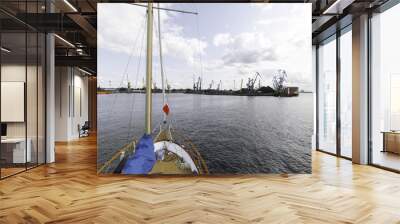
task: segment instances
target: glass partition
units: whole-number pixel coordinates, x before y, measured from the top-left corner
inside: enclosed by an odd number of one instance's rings
[[[343,31],[340,37],[340,116],[341,126],[340,124],[341,132],[340,130],[341,138],[341,145],[340,149],[341,155],[348,158],[352,158],[352,37],[351,26],[350,26]]]
[[[397,5],[384,12],[373,16],[371,20],[372,46],[372,60],[371,89],[371,135],[372,141],[371,162],[376,165],[396,170],[400,170],[400,78],[400,65],[399,61],[400,43],[400,34],[398,31],[398,21],[400,21],[400,5]]]
[[[27,124],[27,151],[30,151],[29,155],[30,157],[28,161],[27,166],[29,168],[37,165],[37,161],[38,155],[37,151],[38,147],[37,135],[38,133],[38,99],[38,90],[37,86],[38,82],[38,65],[37,67],[38,59],[38,51],[37,47],[38,37],[37,33],[33,32],[28,32],[27,35],[27,96],[26,100]]]
[[[46,103],[45,104],[46,97],[46,78],[45,74],[46,58],[46,35],[38,30],[37,35],[37,165],[44,164],[46,160],[46,145],[45,141],[46,107],[45,109]],[[37,13],[46,13],[46,0],[37,0],[35,9]]]
[[[46,154],[45,147],[46,147],[45,142],[45,113],[46,115],[45,109],[46,89],[45,91],[46,86],[45,69],[46,61],[45,63],[46,58],[46,54],[45,49],[46,41],[44,33],[38,33],[38,63],[37,68],[38,72],[37,77],[37,88],[38,92],[37,99],[38,104],[37,107],[37,127],[38,131],[37,136],[37,153],[38,153],[37,157],[37,161],[39,165],[45,163]]]
[[[36,166],[45,163],[45,62],[46,55],[45,48],[46,41],[44,34],[32,27],[7,15],[0,13],[0,45],[1,49],[0,66],[0,83],[1,96],[0,99],[1,142],[0,147],[0,178],[4,178]],[[16,12],[21,13],[27,12],[32,13],[43,12],[44,1],[36,1],[26,2],[20,1],[16,4],[11,1],[9,2],[1,2],[0,6],[5,7]]]
[[[1,175],[4,177],[26,170],[26,162],[30,162],[30,151],[25,150],[27,146],[26,135],[27,131],[26,118],[26,84],[26,76],[27,72],[26,61],[26,32],[4,33],[1,34],[1,94],[1,125],[2,129],[1,146]]]
[[[336,36],[333,36],[323,43],[319,45],[318,52],[318,95],[319,93],[318,100],[318,149],[324,151],[331,153],[336,153]]]

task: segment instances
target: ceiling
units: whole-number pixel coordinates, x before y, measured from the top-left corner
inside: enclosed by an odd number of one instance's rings
[[[55,38],[55,57],[56,66],[77,66],[96,75],[97,59],[97,35],[96,31],[97,23],[97,15],[96,10],[97,1],[93,0],[70,0],[65,2],[64,0],[47,0],[47,6],[45,0],[24,1],[12,0],[1,0],[0,5],[0,16],[3,45],[14,50],[7,55],[8,60],[22,58],[17,56],[26,54],[25,49],[25,31],[34,33],[53,32],[58,35]],[[28,43],[27,48],[28,58],[30,58],[29,52],[34,52],[36,47]]]

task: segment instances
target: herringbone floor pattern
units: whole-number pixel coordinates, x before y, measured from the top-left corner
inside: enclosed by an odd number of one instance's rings
[[[96,147],[95,138],[91,137],[83,140],[66,144],[57,144],[56,163],[40,167],[10,178],[0,181],[0,223],[211,223],[385,223],[400,223],[400,175],[367,166],[352,165],[351,162],[318,152],[313,152],[313,175],[273,175],[214,177],[158,177],[154,178],[114,176],[100,177],[96,175]]]

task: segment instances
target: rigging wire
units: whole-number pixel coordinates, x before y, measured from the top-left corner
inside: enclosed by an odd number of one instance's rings
[[[144,46],[143,48],[144,44],[143,44],[145,37],[145,33],[144,31],[141,39],[139,55],[137,68],[134,86],[133,85],[133,89],[138,89],[138,84],[139,76],[141,68],[142,52],[143,54]],[[131,108],[131,115],[129,120],[127,136],[128,139],[132,139],[134,134],[132,126],[132,124],[134,113],[134,107],[135,103],[136,93],[131,93],[132,97]]]
[[[145,36],[144,28],[146,24],[146,14],[145,14],[143,19],[143,23],[139,30],[139,31],[135,39],[128,61],[121,79],[120,86],[122,86],[125,77],[126,75],[127,81],[129,80],[128,71],[129,66],[133,53],[136,48],[138,39],[140,36],[140,34],[142,34],[142,38],[141,38],[139,55],[138,64],[136,75],[135,84],[136,88],[138,85],[138,79],[141,67],[141,61]],[[117,151],[108,162],[104,163],[102,169],[101,167],[100,172],[101,170],[110,166],[112,161],[114,161],[117,157],[118,159],[118,155],[124,154],[126,150],[128,145],[135,144],[135,140],[132,141],[133,137],[132,120],[133,120],[135,100],[135,95],[137,94],[132,93],[131,101],[131,110],[127,134],[127,140],[130,140],[130,143],[129,143]],[[116,95],[114,95],[110,112],[111,115],[114,108],[116,100]]]
[[[127,81],[128,79],[128,69],[134,52],[137,47],[138,43],[138,40],[141,34],[145,35],[143,34],[145,33],[144,30],[146,23],[146,14],[144,14],[139,31],[136,36],[133,43],[130,54],[128,59],[127,64],[124,69],[124,71],[121,78],[120,85],[119,85],[121,88],[124,81],[126,76]],[[106,113],[110,115],[114,113],[115,106],[117,101],[117,94],[113,94],[112,98],[111,105]],[[131,139],[133,137],[130,137],[129,133],[131,132],[132,128],[131,129],[132,122],[129,123],[127,134],[127,140]],[[133,107],[135,99],[134,101],[134,98],[131,102]],[[131,112],[130,116],[132,117],[133,115]],[[134,118],[129,118],[132,119]]]
[[[143,18],[143,22],[141,27],[140,28],[139,32],[138,32],[133,45],[131,46],[133,46],[131,50],[130,55],[128,59],[127,65],[124,70],[124,72],[122,75],[121,80],[119,85],[121,88],[124,81],[125,77],[127,73],[127,70],[131,60],[133,53],[137,46],[137,42],[141,33],[143,33],[140,31],[144,30],[144,28],[146,24],[146,15],[144,15]],[[110,111],[108,111],[108,114],[112,114],[117,100],[116,94],[115,96],[114,94],[110,109]]]
[[[197,37],[198,51],[199,57],[200,69],[200,73],[201,81],[200,85],[202,85],[203,79],[203,70],[202,55],[200,45],[200,33],[198,14],[196,14],[196,27]],[[197,4],[195,4],[196,12],[198,12]]]
[[[162,43],[160,23],[160,8],[158,2],[158,26],[159,48],[159,58],[161,78],[162,82],[163,100],[163,105],[165,105],[167,98],[166,100],[165,85],[166,80],[164,71],[162,53]],[[142,54],[143,50],[144,33],[143,31],[143,36],[140,43],[140,48],[135,82],[134,86],[136,87],[138,86],[139,78],[141,67]],[[122,73],[122,78],[120,86],[122,86],[125,76],[128,83],[129,81],[129,75],[128,70],[131,60],[133,53],[133,51],[136,47],[137,41],[139,37],[139,32],[137,37],[135,41],[135,47],[133,47],[123,74]],[[135,100],[135,95],[133,92],[132,96],[131,101],[132,110],[131,108],[131,115],[129,121],[129,130],[131,130]],[[200,46],[200,38],[198,39],[198,50],[200,61],[201,81],[203,77],[203,68],[201,51]],[[161,127],[162,123],[165,123],[165,116],[164,120],[154,127],[155,128],[151,131],[152,135],[157,130],[158,126]],[[172,127],[176,122],[176,120],[172,118],[170,123],[168,127],[171,132]],[[199,36],[199,26],[198,17],[196,17],[197,27],[197,32],[198,38]],[[196,156],[200,156],[200,162],[203,162],[203,166],[205,164],[198,152],[193,148],[197,152]],[[146,24],[146,18],[144,21],[143,28]],[[114,108],[115,99],[114,101],[112,108]],[[129,138],[130,131],[127,132]],[[200,164],[196,163],[196,167]],[[155,30],[157,31],[157,27]],[[133,143],[128,143],[131,144]],[[190,148],[190,143],[189,146]]]
[[[160,5],[161,4],[157,3],[158,9],[158,14],[157,12],[158,18],[158,30],[159,48],[159,59],[161,76],[162,88],[163,100],[162,98],[163,108],[166,104],[166,100],[165,85],[165,81],[164,77],[165,77],[163,65],[162,50],[162,43],[160,19]],[[164,123],[166,122],[167,114],[165,113],[163,113],[163,119]]]

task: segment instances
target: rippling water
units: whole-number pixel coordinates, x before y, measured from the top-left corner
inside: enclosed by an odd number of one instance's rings
[[[237,96],[224,96],[177,94],[169,94],[168,99],[174,121],[174,128],[192,140],[205,160],[211,173],[311,173],[311,140],[313,124],[313,94],[302,94],[298,97],[283,98],[264,96],[255,97]],[[108,160],[117,149],[127,143],[133,137],[137,139],[144,133],[144,116],[145,94],[111,94],[109,95],[98,95],[98,163],[101,164]],[[162,94],[153,94],[153,114],[154,126],[162,120]]]

